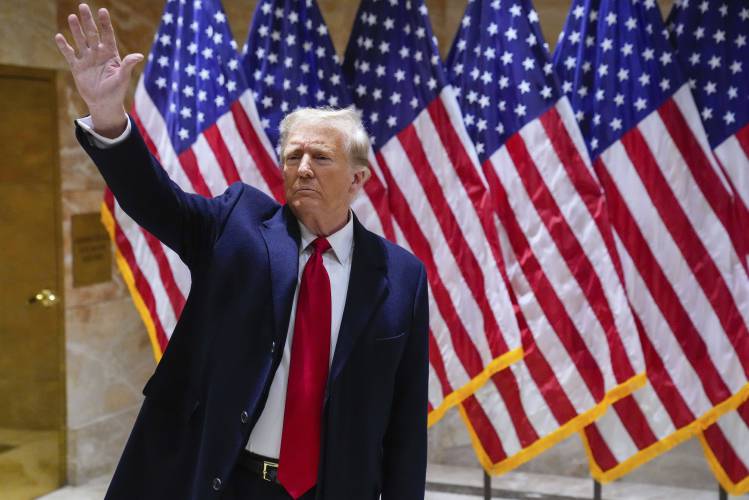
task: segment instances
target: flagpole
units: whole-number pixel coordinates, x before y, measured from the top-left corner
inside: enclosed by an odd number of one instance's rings
[[[719,500],[727,500],[728,496],[726,490],[719,485]]]
[[[485,470],[484,472],[484,500],[490,500],[491,498],[491,478]]]
[[[594,490],[593,499],[596,500],[601,500],[602,498],[602,487],[601,483],[595,480],[593,482]]]

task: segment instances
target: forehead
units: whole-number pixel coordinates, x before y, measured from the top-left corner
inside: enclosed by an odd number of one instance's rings
[[[326,149],[337,150],[342,148],[343,142],[343,137],[341,132],[336,128],[326,124],[317,122],[301,122],[294,125],[289,132],[286,144],[286,149],[302,147],[321,147]]]

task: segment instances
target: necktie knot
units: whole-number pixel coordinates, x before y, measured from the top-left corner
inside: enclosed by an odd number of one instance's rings
[[[331,246],[327,239],[322,237],[318,237],[310,244],[313,248],[313,254],[318,253],[321,255],[331,248]]]

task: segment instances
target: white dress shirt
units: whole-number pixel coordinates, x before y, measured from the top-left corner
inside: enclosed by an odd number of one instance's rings
[[[246,448],[252,452],[266,457],[278,459],[280,453],[281,440],[285,408],[285,403],[299,286],[304,268],[312,252],[309,246],[317,237],[299,221],[301,237],[297,283],[291,311],[286,341],[281,361],[273,379],[265,406],[249,438]],[[331,293],[331,311],[330,352],[329,363],[332,363],[340,327],[348,289],[353,251],[353,217],[349,212],[349,219],[344,227],[326,238],[332,249],[323,254],[323,264],[329,276]],[[76,120],[84,130],[92,136],[97,147],[104,148],[111,147],[127,138],[131,130],[129,118],[125,130],[118,138],[110,139],[96,133],[93,129],[90,115]]]
[[[247,447],[251,452],[271,458],[279,458],[287,387],[299,286],[304,268],[312,252],[310,245],[317,237],[299,221],[301,233],[298,278],[291,311],[286,341],[281,361],[273,379],[265,406],[250,436]],[[349,213],[349,220],[344,227],[327,237],[332,249],[323,254],[323,264],[329,276],[331,292],[331,330],[329,363],[332,363],[343,314],[349,281],[353,251],[353,217]]]

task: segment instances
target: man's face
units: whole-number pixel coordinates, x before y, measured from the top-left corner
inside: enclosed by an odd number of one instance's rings
[[[302,122],[294,126],[290,132],[283,154],[284,159],[283,172],[286,200],[298,217],[308,215],[314,217],[346,213],[354,196],[361,184],[361,172],[357,173],[350,166],[347,153],[344,147],[342,134],[334,128],[314,123],[306,123]]]

